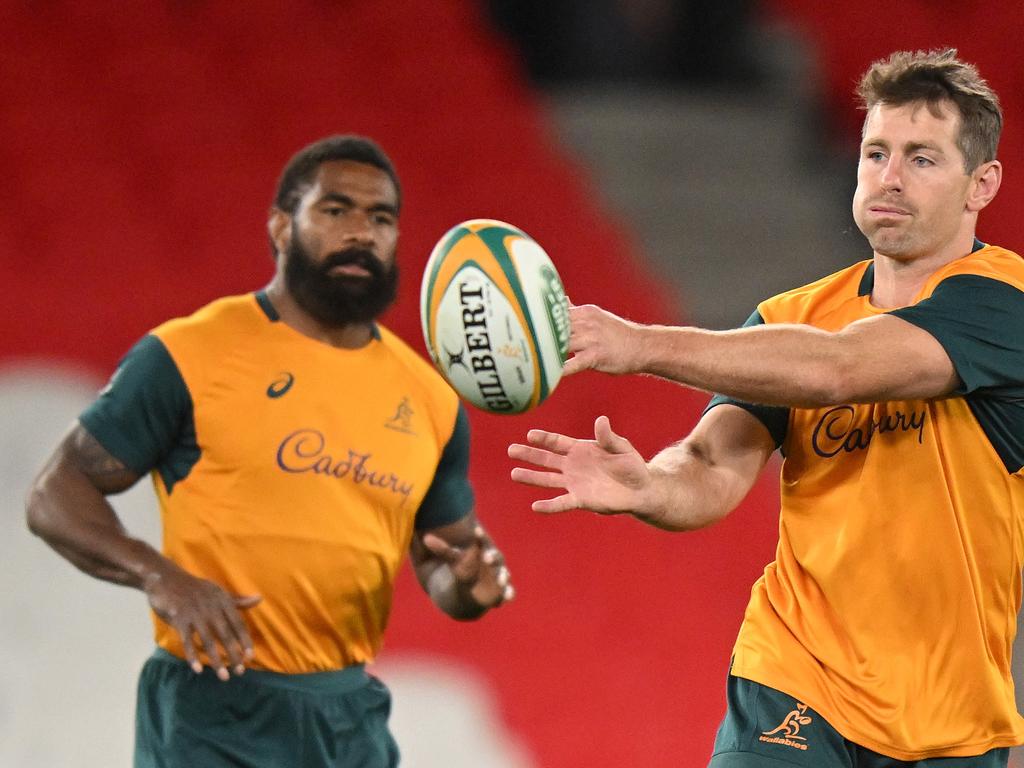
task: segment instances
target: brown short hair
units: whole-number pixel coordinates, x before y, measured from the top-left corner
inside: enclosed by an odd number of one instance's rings
[[[863,109],[869,110],[878,104],[898,106],[923,101],[937,117],[940,102],[951,101],[962,116],[957,144],[964,157],[965,172],[970,173],[981,164],[995,159],[1002,126],[1002,115],[997,95],[980,75],[976,67],[958,59],[956,48],[927,51],[902,51],[891,54],[888,58],[875,61],[861,79],[856,91]]]

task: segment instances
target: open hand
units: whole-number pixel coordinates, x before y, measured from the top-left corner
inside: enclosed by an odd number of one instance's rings
[[[567,491],[559,496],[533,502],[532,509],[537,512],[556,513],[579,509],[587,509],[604,514],[635,512],[647,506],[651,483],[650,472],[645,461],[627,439],[614,433],[607,416],[599,416],[595,423],[595,440],[579,439],[537,429],[528,431],[527,438],[530,445],[514,444],[509,446],[508,455],[515,460],[531,464],[543,469],[513,468],[510,476],[516,482],[542,488],[558,488]]]
[[[211,666],[222,681],[231,677],[225,662],[229,663],[234,674],[241,675],[253,654],[253,643],[240,612],[253,607],[261,601],[261,595],[233,596],[211,581],[195,577],[177,566],[172,565],[165,570],[151,575],[145,580],[143,588],[155,613],[177,631],[183,643],[186,660],[197,674],[203,670],[192,637],[197,636]]]

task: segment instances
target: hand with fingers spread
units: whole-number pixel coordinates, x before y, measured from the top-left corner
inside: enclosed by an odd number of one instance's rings
[[[434,601],[447,613],[457,619],[477,618],[489,609],[514,599],[515,592],[503,554],[497,549],[492,539],[480,525],[473,525],[469,537],[461,530],[465,525],[456,524],[422,534],[422,548],[413,546],[413,555],[418,574]]]
[[[241,675],[253,654],[253,645],[241,612],[255,606],[263,599],[259,595],[233,596],[213,582],[193,576],[170,562],[167,567],[153,573],[144,580],[143,587],[151,607],[158,616],[177,631],[182,641],[186,660],[196,673],[203,671],[194,640],[195,636],[220,680],[227,681],[232,673]]]
[[[569,351],[574,356],[567,360],[563,368],[563,375],[570,375],[588,369],[614,374],[635,373],[640,371],[640,364],[636,357],[642,346],[636,339],[641,326],[594,305],[570,306],[569,314],[571,331]]]
[[[608,417],[602,416],[595,421],[595,439],[579,439],[540,430],[530,430],[527,436],[530,445],[514,444],[508,447],[508,455],[515,460],[531,464],[542,469],[514,468],[510,474],[514,481],[537,487],[562,489],[566,492],[556,497],[534,502],[531,509],[538,512],[555,513],[585,508],[602,514],[639,513],[651,507],[653,486],[649,466],[627,439],[613,432]]]

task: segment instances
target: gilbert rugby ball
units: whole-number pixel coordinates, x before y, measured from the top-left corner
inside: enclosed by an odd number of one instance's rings
[[[527,411],[545,400],[557,386],[568,353],[569,335],[568,301],[558,273],[545,251],[523,231],[502,221],[476,218],[453,227],[436,244],[427,263],[421,288],[421,318],[426,346],[436,367],[463,399],[486,411],[511,414]]]

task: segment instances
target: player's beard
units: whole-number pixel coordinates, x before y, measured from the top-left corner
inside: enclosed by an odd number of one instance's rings
[[[361,248],[351,248],[330,253],[321,264],[316,263],[307,250],[298,240],[294,230],[288,249],[284,276],[287,288],[299,306],[321,324],[333,327],[372,322],[393,303],[397,293],[398,269],[394,260],[388,268],[369,251]],[[370,277],[357,277],[328,274],[332,267],[355,264],[369,272]]]

